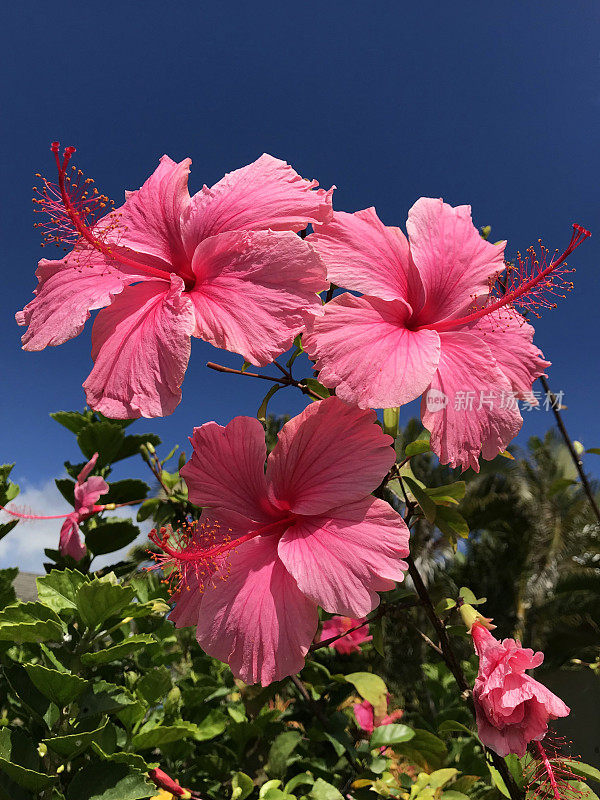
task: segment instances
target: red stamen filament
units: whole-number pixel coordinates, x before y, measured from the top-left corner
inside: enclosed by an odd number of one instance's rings
[[[554,795],[555,800],[561,800],[561,798],[557,782],[554,773],[553,767],[540,741],[536,741],[536,746],[548,777],[550,781],[553,797]]]
[[[458,327],[475,322],[485,316],[504,307],[519,301],[523,302],[527,296],[534,297],[536,291],[543,287],[551,288],[551,280],[557,273],[558,269],[565,261],[568,256],[586,239],[591,236],[590,232],[575,223],[573,227],[574,231],[569,244],[565,251],[559,256],[552,259],[549,265],[535,273],[529,279],[507,292],[497,300],[470,314],[456,319],[445,320],[437,323],[421,326],[416,330],[426,329],[435,330],[439,332],[454,330]],[[545,248],[542,248],[542,255],[545,255]],[[537,305],[545,304],[538,300]]]
[[[69,514],[53,515],[45,515],[47,516],[20,513],[16,511],[10,509],[0,505],[0,511],[4,511],[9,514],[20,519],[37,520],[65,519],[69,516]]]
[[[117,261],[122,265],[132,268],[138,273],[159,278],[163,280],[168,279],[168,273],[163,270],[144,264],[121,253],[116,256],[113,250],[96,237],[86,225],[79,213],[73,204],[66,187],[66,174],[69,161],[76,150],[73,146],[65,148],[62,163],[59,156],[59,142],[52,142],[51,149],[54,155],[58,171],[58,185],[64,209],[76,230],[84,240],[88,242],[93,248],[111,260]]]

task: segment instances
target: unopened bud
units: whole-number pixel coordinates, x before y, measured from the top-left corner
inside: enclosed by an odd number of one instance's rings
[[[476,623],[480,624],[488,630],[492,630],[496,628],[496,626],[492,624],[491,618],[485,618],[471,605],[465,603],[460,606],[459,610],[464,623],[470,633],[473,626]]]

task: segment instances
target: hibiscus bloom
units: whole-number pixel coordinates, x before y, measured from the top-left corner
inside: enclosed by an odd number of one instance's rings
[[[421,198],[410,210],[407,224],[408,240],[398,228],[384,226],[372,208],[350,214],[335,211],[332,222],[318,226],[309,238],[326,264],[329,281],[364,294],[360,298],[344,292],[326,305],[324,315],[315,317],[302,343],[319,371],[319,380],[345,401],[366,408],[398,407],[423,395],[421,410],[422,422],[431,432],[432,448],[442,462],[479,471],[479,453],[488,461],[505,449],[523,423],[516,400],[520,398],[536,403],[530,390],[533,382],[549,364],[532,341],[534,331],[514,305],[550,305],[543,292],[561,291],[561,266],[566,258],[589,233],[578,226],[566,252],[546,266],[544,248],[541,259],[520,260],[508,273],[505,295],[495,295],[489,290],[504,269],[504,242],[493,244],[483,240],[473,225],[469,206],[450,207],[440,199]]]
[[[125,205],[93,222],[107,198],[93,195],[65,173],[74,148],[67,148],[61,162],[57,143],[52,144],[59,170],[59,186],[46,183],[37,208],[50,214],[48,239],[76,244],[72,252],[58,261],[41,260],[37,271],[38,285],[35,298],[16,317],[18,323],[29,327],[22,338],[24,350],[38,350],[60,344],[80,333],[92,309],[103,309],[95,319],[92,332],[93,369],[84,385],[89,406],[112,418],[156,417],[172,413],[181,398],[181,386],[190,354],[191,335],[240,354],[253,365],[266,365],[289,347],[303,327],[307,311],[320,305],[316,294],[327,287],[324,267],[310,245],[294,234],[311,223],[325,223],[331,218],[331,191],[313,190],[317,183],[304,180],[286,163],[265,154],[248,166],[230,173],[211,188],[204,187],[191,198],[187,186],[191,158],[177,163],[164,155],[155,171],[139,190],[126,193]]]
[[[361,651],[361,644],[372,640],[372,636],[368,635],[368,622],[364,619],[358,619],[349,617],[335,616],[323,622],[319,641],[324,642],[335,636],[342,637],[328,645],[342,655],[347,655],[352,653]],[[365,624],[362,627],[349,633],[345,633],[361,624],[361,622]]]
[[[96,464],[98,453],[95,454],[79,473],[74,490],[74,496],[75,502],[74,511],[67,516],[61,528],[59,542],[59,552],[64,556],[69,556],[78,561],[84,557],[87,551],[85,544],[81,540],[79,533],[79,524],[84,521],[105,508],[106,507],[96,505],[101,495],[109,492],[109,487],[102,477],[96,476],[88,477]]]
[[[370,736],[376,727],[395,723],[403,717],[403,710],[399,709],[395,710],[380,717],[376,717],[373,705],[364,699],[361,703],[353,705],[354,714],[359,728]],[[382,751],[386,749],[383,746]]]
[[[264,470],[266,451],[264,430],[256,418],[236,417],[225,428],[211,421],[195,429],[191,441],[195,452],[182,470],[191,501],[207,509],[188,541],[175,548],[167,538],[151,537],[165,552],[165,559],[181,570],[181,585],[175,596],[176,605],[171,617],[178,626],[197,625],[197,640],[208,654],[229,664],[234,674],[246,682],[267,684],[299,671],[318,627],[318,604],[329,612],[362,618],[380,603],[377,592],[391,590],[404,576],[409,534],[403,519],[387,503],[371,496],[395,460],[391,439],[375,423],[375,413],[348,406],[334,396],[315,403],[284,425]]]
[[[529,742],[542,740],[547,733],[549,720],[569,715],[570,710],[562,700],[524,671],[541,666],[544,658],[543,653],[524,648],[513,639],[497,640],[482,623],[475,622],[471,629],[474,645],[480,660],[478,673],[473,692],[479,738],[483,744],[503,757],[511,753],[523,758]]]

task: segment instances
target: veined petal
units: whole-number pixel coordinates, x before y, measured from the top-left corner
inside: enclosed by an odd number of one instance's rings
[[[525,400],[536,406],[538,402],[532,393],[532,384],[539,377],[545,374],[545,369],[552,363],[544,359],[543,352],[533,344],[534,328],[514,309],[504,308],[479,319],[476,323],[465,328],[468,332],[481,336],[494,355],[498,366],[510,382],[512,389],[518,398]]]
[[[194,451],[191,458],[181,470],[181,474],[187,483],[190,501],[200,506],[233,511],[259,523],[266,523],[273,517],[267,498],[267,486],[264,473],[264,464],[266,456],[266,447],[264,430],[260,422],[255,418],[239,416],[235,418],[224,427],[212,421],[194,429],[193,435],[190,439]]]
[[[425,329],[417,331],[405,328],[409,310],[402,300],[387,301],[367,296],[357,298],[349,294],[343,294],[325,305],[323,316],[315,316],[303,338],[303,346],[316,365],[321,383],[330,388],[336,388],[337,396],[349,403],[357,403],[360,407],[387,408],[402,405],[413,400],[423,392],[433,377],[440,357],[440,343],[438,332]]]
[[[347,405],[335,396],[312,404],[302,412],[284,425],[278,436],[278,442],[268,458],[266,476],[272,497],[281,508],[299,514],[320,514],[343,503],[350,503],[363,498],[377,487],[395,460],[395,453],[392,447],[393,440],[375,424],[376,414]]]
[[[497,365],[489,347],[473,333],[451,332],[440,334],[442,349],[438,369],[422,401],[421,416],[423,424],[431,433],[431,446],[442,464],[449,464],[453,467],[459,466],[464,470],[471,466],[478,473],[480,452],[485,460],[490,460],[503,451],[520,430],[522,419],[511,394],[511,384]]]
[[[421,277],[425,290],[425,299],[423,307],[413,309],[416,315],[415,322],[421,325],[437,322],[464,314],[477,297],[489,293],[489,279],[504,270],[503,261],[505,242],[495,245],[484,240],[472,223],[470,206],[451,207],[440,199],[420,198],[409,211],[407,226],[412,257]]]
[[[130,275],[125,275],[107,264],[99,253],[98,258],[87,266],[83,266],[74,255],[55,261],[41,259],[36,273],[38,284],[34,299],[21,311],[16,314],[17,324],[29,326],[22,337],[23,349],[34,351],[61,344],[80,334],[92,310],[102,308],[110,304],[114,296],[119,294],[127,284],[140,279]]]
[[[290,347],[295,337],[304,327],[309,311],[321,308],[317,293],[327,287],[324,266],[312,248],[293,233],[268,231],[242,232],[232,231],[206,239],[196,249],[193,260],[196,283],[190,294],[196,313],[195,335],[218,347],[239,353],[252,364],[264,366]]]
[[[305,595],[329,612],[362,618],[379,604],[377,592],[391,590],[395,585],[395,581],[401,581],[407,568],[402,558],[408,555],[409,532],[401,516],[382,500],[370,497],[333,509],[328,514],[304,518],[288,529],[279,542],[279,556]]]
[[[86,546],[82,543],[79,531],[78,520],[78,516],[76,512],[72,512],[65,520],[62,525],[59,538],[59,552],[64,556],[69,556],[76,561],[81,560],[85,555],[87,551]]]
[[[172,413],[180,401],[182,384],[190,353],[190,337],[194,322],[193,308],[188,296],[183,293],[184,284],[181,278],[171,275],[171,285],[161,281],[148,281],[127,288],[110,307],[99,314],[94,323],[92,334],[94,367],[84,384],[88,403],[94,409],[111,418],[157,417]]]
[[[192,197],[189,210],[186,214],[185,227],[186,242],[193,248],[203,239],[225,231],[258,230],[284,230],[297,232],[305,228],[310,223],[326,223],[332,216],[331,197],[333,189],[312,191],[319,182],[305,180],[285,161],[264,154],[250,165],[227,174],[211,188],[205,187]]]
[[[91,512],[101,495],[109,492],[109,485],[99,476],[91,476],[83,483],[77,483],[74,488],[75,505],[76,511]]]
[[[255,539],[241,546],[233,553],[222,581],[216,580],[205,592],[201,605],[197,631],[198,642],[208,654],[229,664],[235,676],[250,684],[260,682],[265,686],[276,680],[280,680],[301,670],[304,664],[304,659],[318,627],[318,617],[316,605],[303,595],[277,555],[277,538],[268,536]]]
[[[308,237],[326,265],[328,280],[337,285],[387,300],[402,299],[411,306],[414,302],[419,309],[423,302],[423,288],[420,277],[411,259],[407,239],[399,228],[385,226],[378,218],[375,209],[371,207],[354,213],[334,212],[331,222],[315,227],[315,233]]]

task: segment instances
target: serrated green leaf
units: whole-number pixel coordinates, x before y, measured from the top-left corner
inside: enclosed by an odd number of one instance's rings
[[[87,665],[97,665],[109,663],[112,661],[121,659],[151,645],[157,645],[158,643],[154,637],[148,634],[135,634],[114,645],[95,652],[85,653],[81,656],[82,662]]]
[[[147,772],[149,765],[141,755],[127,752],[116,752],[108,755],[97,742],[92,742],[91,747],[92,751],[105,761],[128,765],[143,772]]]
[[[101,725],[90,730],[80,726],[73,733],[66,735],[55,736],[42,740],[45,745],[56,753],[68,759],[72,759],[90,747],[92,743],[102,741],[103,737],[108,725],[108,721],[106,718]]]
[[[308,796],[314,800],[344,800],[343,796],[336,787],[319,777],[315,782]]]
[[[21,729],[4,727],[0,731],[0,769],[6,773],[10,779],[27,790],[38,792],[51,785],[55,781],[54,777],[41,772],[40,760],[33,742],[29,738]]]
[[[159,436],[155,434],[147,433],[149,434],[129,435],[125,437],[117,454],[113,459],[114,462],[136,455],[140,452],[140,446],[150,443],[154,447],[161,445],[161,440]]]
[[[92,630],[111,617],[116,615],[131,602],[135,595],[134,591],[131,587],[121,585],[106,577],[95,579],[82,585],[77,592],[76,597],[77,610],[86,626]]]
[[[24,664],[24,668],[32,682],[39,691],[53,703],[62,708],[77,699],[88,686],[88,682],[76,675],[48,668],[39,664]]]
[[[407,742],[401,743],[395,747],[396,752],[405,756],[415,764],[429,772],[441,768],[446,760],[448,752],[444,742],[438,737],[428,731],[414,728],[415,736]]]
[[[27,708],[36,716],[43,721],[48,729],[52,728],[59,718],[60,714],[58,707],[54,704],[35,687],[24,668],[20,664],[4,665],[4,674],[8,683],[13,691]]]
[[[81,719],[102,714],[116,713],[122,709],[135,703],[136,701],[132,694],[124,687],[101,680],[96,680],[80,697],[78,701],[78,706],[79,710],[78,717]]]
[[[91,412],[86,413],[63,411],[50,413],[49,416],[74,434],[78,434],[91,422],[92,418]]]
[[[266,768],[267,774],[282,778],[285,774],[289,758],[302,739],[300,732],[296,731],[285,731],[277,736],[270,747],[268,761]]]
[[[0,641],[10,641],[14,643],[36,642],[62,639],[63,629],[60,619],[53,610],[39,602],[31,603],[18,603],[8,606],[0,612]]]
[[[16,594],[13,585],[15,579],[19,571],[17,567],[0,570],[0,609],[12,604],[16,601]]]
[[[74,506],[75,502],[74,495],[75,481],[68,479],[55,479],[55,484],[61,494],[64,498],[70,505]]]
[[[68,569],[60,570],[53,569],[49,574],[36,578],[39,601],[58,613],[68,609],[76,609],[76,593],[82,585],[89,582],[88,578],[78,571]]]
[[[67,793],[67,800],[141,800],[152,797],[156,792],[156,787],[147,780],[144,773],[125,764],[113,763],[108,770],[105,762],[96,762],[79,770],[75,775],[69,785]]]
[[[0,541],[20,522],[16,519],[6,523],[0,524]]]
[[[88,460],[97,452],[99,453],[96,469],[107,466],[114,461],[123,445],[125,437],[119,426],[107,421],[89,423],[80,430],[77,436],[78,445]]]
[[[374,749],[379,747],[397,744],[403,742],[407,742],[415,736],[414,731],[406,725],[397,723],[378,726],[374,731],[370,739],[370,748]]]
[[[151,706],[158,700],[165,697],[172,685],[170,671],[164,666],[160,666],[152,669],[143,676],[137,684],[135,688],[137,693],[141,695]]]
[[[372,673],[362,672],[356,672],[342,677],[347,681],[352,684],[363,699],[367,700],[374,708],[375,716],[381,717],[385,715],[387,708],[387,696],[388,690],[386,685],[382,678]]]
[[[114,518],[98,520],[96,526],[87,530],[85,539],[88,549],[95,555],[102,555],[114,552],[132,543],[140,534],[140,530],[131,519],[118,518]]]
[[[103,504],[116,503],[122,503],[145,499],[150,491],[148,484],[141,480],[135,479],[126,479],[109,483],[109,491],[103,496],[101,501]]]
[[[137,750],[151,749],[158,747],[188,738],[195,739],[198,732],[197,726],[189,722],[181,721],[172,725],[160,725],[141,731],[133,736],[131,744],[133,748]]]

